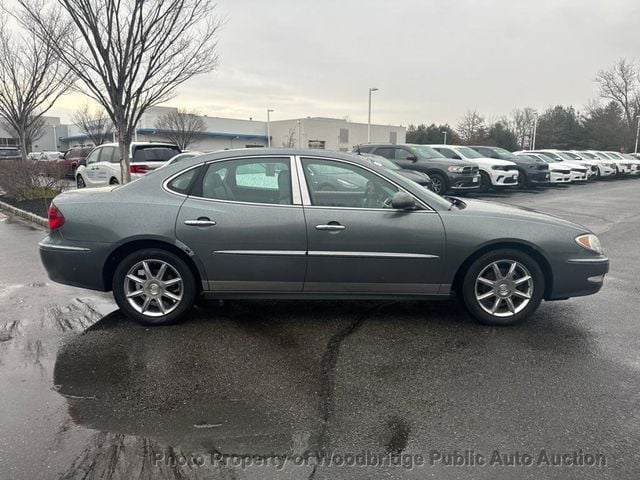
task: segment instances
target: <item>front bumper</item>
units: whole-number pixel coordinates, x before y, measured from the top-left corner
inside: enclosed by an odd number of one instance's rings
[[[570,183],[571,181],[571,174],[569,173],[564,173],[556,171],[551,171],[550,174],[550,183],[556,184],[559,183]]]
[[[558,300],[572,297],[589,295],[597,293],[603,286],[604,278],[609,269],[609,258],[602,256],[597,257],[569,259],[553,268],[553,281],[552,290],[547,300]]]
[[[550,181],[550,170],[536,170],[538,171],[528,172],[528,180],[530,184],[541,185],[547,185]]]
[[[484,170],[490,175],[492,186],[497,187],[510,187],[517,186],[518,181],[519,171],[514,169],[515,170],[500,170],[488,169]]]
[[[454,191],[472,191],[476,190],[480,188],[480,174],[461,174],[449,173],[448,178],[449,186],[449,190]]]
[[[39,243],[40,257],[44,267],[50,279],[55,282],[67,285],[94,290],[106,291],[103,279],[102,271],[104,263],[104,259],[101,252],[89,247],[77,245],[69,245],[51,241],[50,237],[46,237]]]
[[[576,170],[572,169],[571,172],[571,180],[574,182],[584,182],[588,180],[588,174],[586,170]]]

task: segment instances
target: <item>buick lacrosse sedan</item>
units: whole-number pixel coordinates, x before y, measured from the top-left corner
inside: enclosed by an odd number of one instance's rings
[[[515,324],[532,314],[543,300],[558,300],[597,293],[610,266],[597,237],[584,227],[530,210],[482,201],[441,197],[416,183],[355,155],[313,150],[248,149],[205,154],[157,170],[127,185],[64,192],[54,200],[49,211],[50,233],[40,244],[41,258],[52,281],[102,291],[111,291],[124,314],[145,324],[159,325],[176,321],[190,309],[199,295],[209,299],[287,298],[292,299],[447,299],[454,295],[461,299],[470,313],[481,322],[494,325]],[[326,189],[328,177],[336,188]]]

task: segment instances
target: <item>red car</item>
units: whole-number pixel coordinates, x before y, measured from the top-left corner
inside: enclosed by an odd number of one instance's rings
[[[93,149],[93,147],[74,147],[64,152],[58,162],[68,167],[66,174],[72,177],[75,176],[75,172],[81,160],[85,160],[87,156]]]

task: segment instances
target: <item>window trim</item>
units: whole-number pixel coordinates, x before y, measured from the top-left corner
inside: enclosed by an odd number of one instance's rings
[[[394,212],[399,212],[399,211],[416,213],[421,212],[435,213],[435,210],[413,194],[391,179],[380,174],[374,170],[366,166],[353,162],[333,157],[325,157],[314,155],[295,155],[295,161],[297,164],[298,184],[300,187],[302,195],[302,205],[306,208],[344,210],[371,211]],[[310,196],[302,163],[302,158],[307,159],[311,159],[337,162],[355,166],[365,170],[393,185],[401,191],[407,193],[414,199],[421,209],[412,211],[402,210],[391,208],[372,208],[350,207],[344,207],[313,205]]]
[[[162,189],[171,194],[187,198],[191,198],[203,201],[217,202],[235,204],[292,208],[290,207],[302,208],[302,202],[299,185],[297,165],[295,165],[294,156],[285,154],[278,155],[276,154],[265,154],[259,155],[254,155],[233,157],[228,157],[206,161],[193,165],[182,170],[164,180],[162,184]],[[167,186],[174,178],[192,169],[200,167],[204,167],[203,173],[210,164],[227,161],[261,159],[261,158],[270,158],[289,159],[291,175],[292,199],[292,204],[281,204],[267,203],[249,202],[233,200],[214,199],[188,194],[183,194],[172,190]],[[192,190],[193,186],[192,184],[189,190]]]

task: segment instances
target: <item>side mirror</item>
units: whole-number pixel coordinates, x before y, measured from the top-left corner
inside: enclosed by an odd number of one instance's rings
[[[417,208],[415,200],[412,196],[405,192],[400,191],[394,194],[391,202],[392,208],[400,210],[413,210]]]
[[[86,159],[81,159],[80,161],[79,159],[78,166],[85,166],[86,168],[87,161],[86,163]]]
[[[64,159],[64,155],[63,153],[59,153],[58,158],[59,159]]]
[[[405,158],[410,161],[415,162],[417,161],[417,156],[414,154],[410,155]]]

